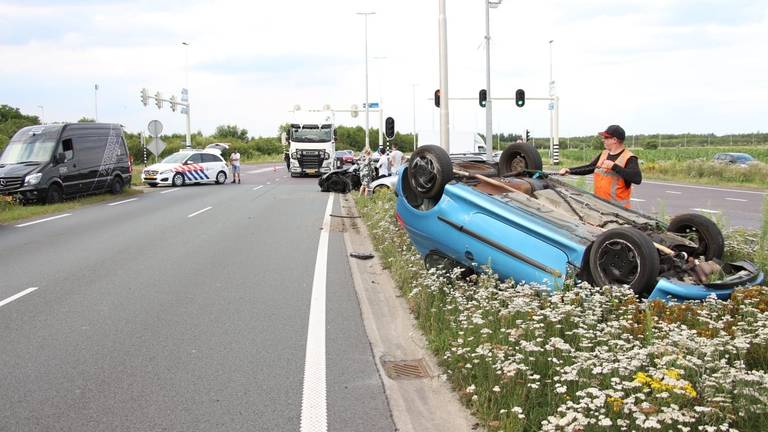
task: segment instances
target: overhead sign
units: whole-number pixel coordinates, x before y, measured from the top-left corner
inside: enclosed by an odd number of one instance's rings
[[[159,156],[161,152],[165,149],[166,145],[163,141],[156,137],[153,137],[151,141],[147,144],[147,149],[154,154],[154,155]]]
[[[151,136],[155,137],[159,137],[163,129],[163,127],[162,123],[158,120],[153,120],[149,122],[148,126],[148,130]]]
[[[372,102],[368,103],[368,108],[371,109],[375,109],[379,108],[379,103],[377,102]],[[367,104],[363,103],[363,107],[367,106],[365,105]]]

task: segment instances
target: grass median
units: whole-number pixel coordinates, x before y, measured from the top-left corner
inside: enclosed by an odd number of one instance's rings
[[[571,282],[561,291],[552,294],[542,287],[499,280],[489,272],[464,281],[456,275],[425,270],[420,256],[394,218],[395,202],[393,194],[377,194],[371,197],[356,197],[356,202],[379,256],[405,298],[434,355],[440,360],[444,380],[448,380],[465,404],[489,431],[534,431],[714,430],[768,431],[768,289],[764,287],[737,290],[730,302],[711,300],[681,304],[640,301],[629,290],[596,288]],[[724,233],[729,239],[727,255],[752,259],[765,271],[768,266],[765,228],[760,232]]]

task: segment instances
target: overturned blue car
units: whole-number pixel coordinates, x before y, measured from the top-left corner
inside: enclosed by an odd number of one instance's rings
[[[749,261],[722,262],[725,244],[721,231],[714,222],[700,214],[688,213],[676,216],[668,224],[639,212],[616,205],[543,172],[541,157],[529,144],[517,143],[506,147],[497,163],[480,160],[453,160],[441,147],[430,145],[417,148],[407,165],[401,169],[397,185],[397,216],[428,267],[460,268],[468,273],[477,272],[487,265],[503,279],[542,284],[554,289],[562,287],[568,277],[599,286],[628,286],[638,297],[681,301],[703,299],[713,294],[720,299],[728,299],[736,287],[761,284],[765,276]]]

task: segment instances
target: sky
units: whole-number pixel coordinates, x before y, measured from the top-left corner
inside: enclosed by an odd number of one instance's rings
[[[169,97],[189,88],[192,130],[211,135],[219,124],[234,124],[249,131],[250,136],[275,136],[280,124],[294,120],[293,106],[315,110],[327,105],[343,111],[365,102],[365,40],[368,47],[368,101],[381,103],[386,115],[394,117],[398,132],[439,129],[440,115],[431,98],[439,83],[438,0],[402,0],[182,1],[114,0],[88,1],[0,0],[0,102],[50,122],[76,121],[83,116],[123,124],[129,132],[143,131],[150,120],[161,120],[165,133],[185,133],[185,117],[167,107],[143,106],[140,100],[141,88]],[[744,133],[768,130],[768,3],[764,0],[578,0],[506,0],[490,11],[491,97],[512,98],[519,87],[530,97],[549,97],[550,69],[560,101],[559,127],[561,137],[591,135],[611,124],[622,124],[628,135],[663,133]],[[458,131],[485,132],[485,111],[477,102],[478,91],[486,86],[485,0],[446,0],[448,59],[448,87],[451,98],[470,98],[449,101],[450,127]],[[550,118],[547,101],[530,100],[520,109],[510,99],[493,102],[493,133],[521,133],[528,128],[534,136],[549,136]],[[349,126],[365,126],[365,114],[336,113],[337,123]],[[371,113],[370,126],[379,126],[379,113]],[[367,39],[364,17],[357,12],[376,12],[368,16]]]

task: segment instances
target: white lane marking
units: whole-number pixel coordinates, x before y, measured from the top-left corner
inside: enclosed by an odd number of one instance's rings
[[[748,202],[748,200],[744,199],[732,198],[726,197],[725,200],[735,201],[742,202]]]
[[[673,194],[682,194],[682,192],[676,191],[667,191],[669,190],[665,191],[666,193]]]
[[[198,211],[187,216],[189,218],[193,217],[206,211],[211,209],[212,207],[211,208],[210,206],[206,208]]]
[[[0,307],[4,306],[4,305],[13,301],[38,289],[38,287],[31,287],[4,300],[0,301]]]
[[[662,185],[680,187],[684,187],[689,188],[710,190],[728,192],[741,193],[758,194],[763,195],[768,194],[768,192],[762,191],[758,191],[738,190],[722,188],[711,187],[690,185],[659,182],[649,181],[643,180],[643,184],[647,183],[650,184]]]
[[[276,167],[272,167],[264,168],[246,172],[249,174],[253,174],[265,172],[270,171],[276,171],[281,169],[283,168],[279,167],[275,166]]]
[[[131,198],[133,199],[129,199],[113,203],[107,204],[109,206],[113,206],[118,205],[129,202],[138,200],[138,198]]]
[[[263,185],[262,185],[255,187],[251,190],[255,190],[254,191],[259,189],[263,187]]]
[[[39,223],[57,219],[69,216],[71,216],[71,214],[63,214],[61,215],[60,215],[43,219],[18,225],[15,226],[18,227],[24,227],[32,225]]]
[[[267,181],[266,185],[270,185],[272,183],[268,182]]]
[[[172,189],[161,192],[161,194],[164,194],[176,191],[177,191],[181,188],[176,188]]]
[[[636,198],[630,198],[631,201],[641,202],[645,202],[647,200]]]
[[[720,211],[716,210],[707,209],[699,208],[693,208],[690,210],[698,211],[706,213],[714,214],[721,213]]]
[[[326,374],[326,354],[325,349],[327,257],[330,226],[330,216],[333,206],[333,198],[335,194],[331,194],[328,200],[319,241],[313,283],[308,327],[303,388],[300,432],[327,432]]]

